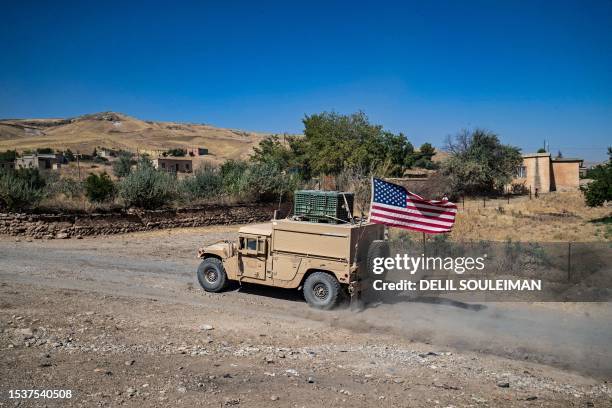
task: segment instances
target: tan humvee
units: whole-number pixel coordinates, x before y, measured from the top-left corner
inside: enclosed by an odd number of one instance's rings
[[[333,308],[345,295],[359,293],[360,283],[367,275],[369,257],[375,256],[385,256],[380,250],[384,234],[384,226],[377,224],[366,223],[356,224],[331,224],[286,220],[272,220],[268,223],[251,225],[240,228],[237,242],[223,241],[198,249],[198,257],[204,259],[197,271],[198,280],[206,291],[219,292],[226,288],[230,281],[252,283],[285,288],[302,288],[305,298],[312,306],[325,309]]]

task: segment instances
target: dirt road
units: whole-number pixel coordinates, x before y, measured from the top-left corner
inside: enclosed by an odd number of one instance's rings
[[[309,309],[297,292],[248,287],[218,295],[204,294],[193,277],[198,260],[194,258],[196,246],[235,236],[236,227],[161,231],[93,239],[31,242],[0,238],[0,406],[14,406],[7,393],[12,389],[70,389],[73,393],[71,400],[21,400],[22,406],[169,406],[319,407],[324,406],[609,406],[612,401],[612,353],[608,346],[612,335],[612,307],[608,304],[486,304],[476,308],[456,303],[399,302],[379,305],[356,314],[347,310],[324,312]]]

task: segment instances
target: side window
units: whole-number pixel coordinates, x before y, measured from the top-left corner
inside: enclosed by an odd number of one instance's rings
[[[250,251],[257,251],[257,240],[254,238],[247,238],[246,249]]]
[[[258,249],[258,253],[262,254],[266,254],[266,239],[261,239],[260,237],[259,242]]]
[[[244,237],[240,237],[239,240],[239,249],[245,249],[245,239]]]

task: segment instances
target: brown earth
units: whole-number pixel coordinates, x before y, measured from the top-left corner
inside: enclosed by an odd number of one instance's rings
[[[266,134],[214,127],[206,124],[195,124],[168,122],[145,121],[121,113],[103,112],[66,119],[10,119],[0,120],[0,150],[13,149],[21,150],[48,147],[61,150],[69,148],[73,151],[90,154],[97,147],[130,150],[153,154],[164,150],[197,146],[209,149],[209,154],[203,158],[216,161],[245,158]]]
[[[18,401],[8,399],[10,389],[71,389],[74,395],[70,400],[23,400],[20,406],[128,406],[359,407],[380,406],[384,407],[611,406],[612,359],[608,344],[612,333],[611,304],[487,304],[477,311],[441,304],[412,303],[383,304],[358,313],[343,309],[325,313],[308,308],[297,292],[248,287],[215,295],[200,291],[194,278],[196,246],[235,237],[236,227],[208,227],[147,232],[79,240],[18,242],[13,238],[0,238],[0,406],[16,406]]]

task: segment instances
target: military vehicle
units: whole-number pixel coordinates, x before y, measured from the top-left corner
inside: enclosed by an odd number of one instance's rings
[[[384,239],[384,227],[379,224],[363,222],[325,223],[304,221],[292,219],[285,219],[241,227],[236,242],[221,241],[198,250],[198,257],[203,259],[197,270],[197,277],[202,287],[209,292],[222,292],[231,282],[252,283],[283,288],[301,289],[306,300],[311,306],[321,309],[330,309],[349,297],[351,301],[358,299],[372,277],[369,273],[374,257],[388,256],[387,243]]]

